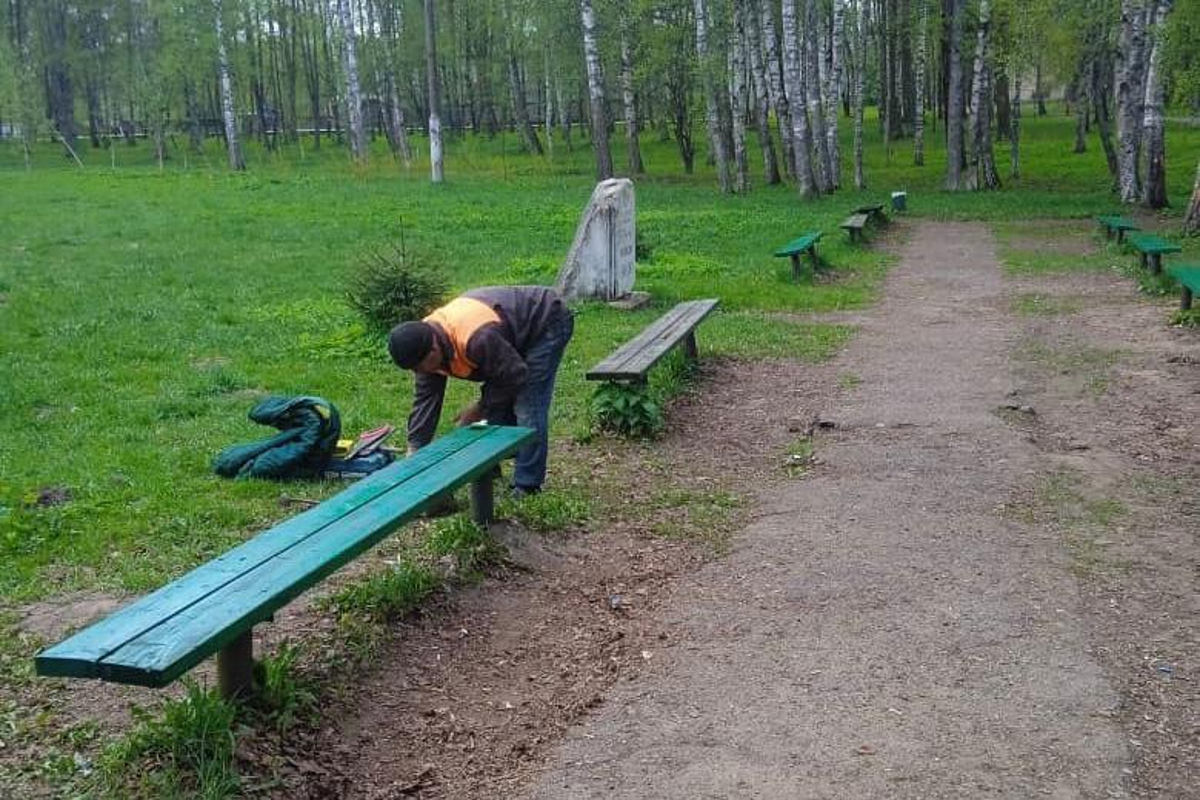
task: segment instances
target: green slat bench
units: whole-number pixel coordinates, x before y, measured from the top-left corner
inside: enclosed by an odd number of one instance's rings
[[[218,681],[222,694],[231,698],[252,688],[252,627],[273,617],[274,612],[383,539],[448,492],[470,482],[474,517],[482,526],[490,523],[493,511],[493,482],[496,464],[536,435],[529,428],[476,425],[456,430],[410,456],[364,478],[320,504],[277,525],[63,641],[43,650],[34,659],[38,675],[87,678],[152,687],[166,686],[211,655],[217,654]]]
[[[852,214],[865,214],[869,219],[869,221],[881,226],[887,224],[888,220],[885,211],[885,207],[883,203],[861,205],[853,210]]]
[[[649,371],[655,364],[676,346],[683,343],[686,356],[693,361],[698,359],[698,350],[695,337],[695,328],[720,304],[718,299],[705,299],[679,303],[631,340],[623,345],[586,373],[586,380],[645,383]]]
[[[812,232],[804,235],[792,241],[775,251],[774,257],[791,257],[793,279],[798,281],[801,277],[802,272],[800,258],[801,254],[807,251],[810,255],[814,274],[818,266],[818,257],[816,251],[816,244],[822,236],[822,232]]]
[[[1169,273],[1181,284],[1181,302],[1180,309],[1185,310],[1191,310],[1194,294],[1200,293],[1200,265],[1181,265],[1169,267]]]
[[[1104,229],[1106,236],[1106,240],[1112,240],[1115,233],[1117,243],[1123,243],[1126,231],[1135,231],[1139,230],[1139,226],[1134,222],[1128,218],[1117,215],[1102,215],[1095,218],[1098,224]]]
[[[1131,236],[1129,242],[1133,248],[1140,253],[1142,269],[1148,269],[1154,274],[1159,274],[1161,270],[1161,255],[1181,252],[1181,246],[1174,244],[1156,236],[1148,235]]]
[[[840,224],[840,227],[848,232],[851,243],[861,242],[863,238],[863,231],[869,219],[868,215],[864,213],[854,213]]]

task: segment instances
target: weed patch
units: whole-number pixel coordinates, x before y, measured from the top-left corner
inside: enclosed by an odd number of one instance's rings
[[[554,490],[548,490],[540,493],[526,496],[518,500],[505,499],[499,504],[498,511],[500,515],[515,519],[527,528],[545,533],[565,530],[582,526],[591,516],[590,504],[583,497]]]

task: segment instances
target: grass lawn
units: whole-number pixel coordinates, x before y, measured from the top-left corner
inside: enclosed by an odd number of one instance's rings
[[[247,174],[227,173],[218,141],[202,156],[176,156],[160,172],[144,145],[85,153],[89,166],[80,171],[47,144],[28,173],[12,143],[0,147],[4,188],[0,200],[0,388],[0,600],[22,601],[74,589],[144,592],[287,514],[278,503],[281,493],[320,497],[339,486],[225,481],[211,475],[210,460],[223,446],[266,435],[244,415],[263,393],[320,394],[339,406],[348,433],[389,421],[402,425],[409,406],[412,379],[392,367],[379,340],[366,333],[343,299],[346,275],[367,249],[400,241],[439,255],[452,286],[552,282],[593,185],[591,152],[578,142],[570,154],[559,140],[553,158],[537,159],[516,153],[516,137],[451,142],[445,186],[429,185],[424,161],[406,171],[389,161],[378,142],[370,168],[352,170],[340,149],[291,146],[275,155],[252,147]],[[656,307],[631,314],[584,306],[562,372],[554,414],[558,436],[586,431],[590,392],[583,371],[678,299],[720,296],[724,311],[700,328],[701,350],[739,357],[794,355],[817,360],[835,352],[850,332],[838,326],[799,324],[763,312],[853,309],[873,300],[887,262],[876,249],[851,247],[836,226],[851,206],[906,188],[912,215],[999,220],[1093,215],[1114,208],[1098,145],[1080,157],[1070,153],[1072,117],[1029,118],[1023,143],[1026,178],[999,193],[942,193],[941,130],[931,132],[927,167],[911,168],[909,142],[898,143],[889,164],[878,141],[868,141],[870,189],[800,204],[789,186],[757,187],[745,197],[722,197],[701,158],[699,175],[682,176],[672,144],[647,134],[644,146],[649,175],[637,182],[639,236],[652,251],[638,271],[639,288],[652,292]],[[771,258],[773,248],[809,230],[824,230],[821,255],[835,267],[832,279],[792,285],[787,260]],[[1184,206],[1200,142],[1200,129],[1179,126],[1169,131],[1170,184],[1176,217]],[[466,404],[474,388],[457,383],[446,408]],[[70,498],[63,504],[39,504],[40,493],[59,488]]]

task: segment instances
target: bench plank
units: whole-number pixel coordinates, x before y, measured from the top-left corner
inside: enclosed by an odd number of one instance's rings
[[[1193,299],[1196,294],[1200,294],[1200,265],[1189,264],[1173,265],[1168,271],[1181,285],[1181,309],[1186,311],[1192,309]]]
[[[1134,231],[1139,230],[1139,226],[1131,220],[1119,215],[1102,215],[1095,218],[1098,223],[1105,229],[1106,239],[1111,239],[1116,232],[1118,243],[1123,243],[1125,231]]]
[[[1137,250],[1142,253],[1149,254],[1164,254],[1181,252],[1181,247],[1157,236],[1148,234],[1129,237],[1130,244]]]
[[[720,302],[716,299],[706,299],[680,303],[586,373],[586,380],[638,380],[713,311]]]
[[[429,500],[482,474],[500,458],[518,449],[534,433],[526,428],[475,427],[461,429],[423,448],[411,457],[379,471],[308,512],[294,517],[61,643],[41,652],[35,659],[38,674],[77,677],[96,677],[154,687],[166,685],[259,622],[270,618],[273,612],[415,516]]]
[[[783,257],[797,255],[806,251],[813,247],[822,236],[822,232],[816,232],[807,234],[791,241],[773,253],[777,257]]]
[[[864,213],[857,213],[850,216],[838,226],[847,231],[852,242],[861,241],[863,230],[868,222],[868,215]]]

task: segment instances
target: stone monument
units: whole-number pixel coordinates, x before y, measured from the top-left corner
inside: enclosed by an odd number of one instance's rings
[[[630,179],[606,179],[597,185],[582,216],[571,248],[557,281],[558,288],[567,300],[592,299],[611,302],[627,300],[631,294],[635,278],[635,257],[636,241],[634,188]]]

